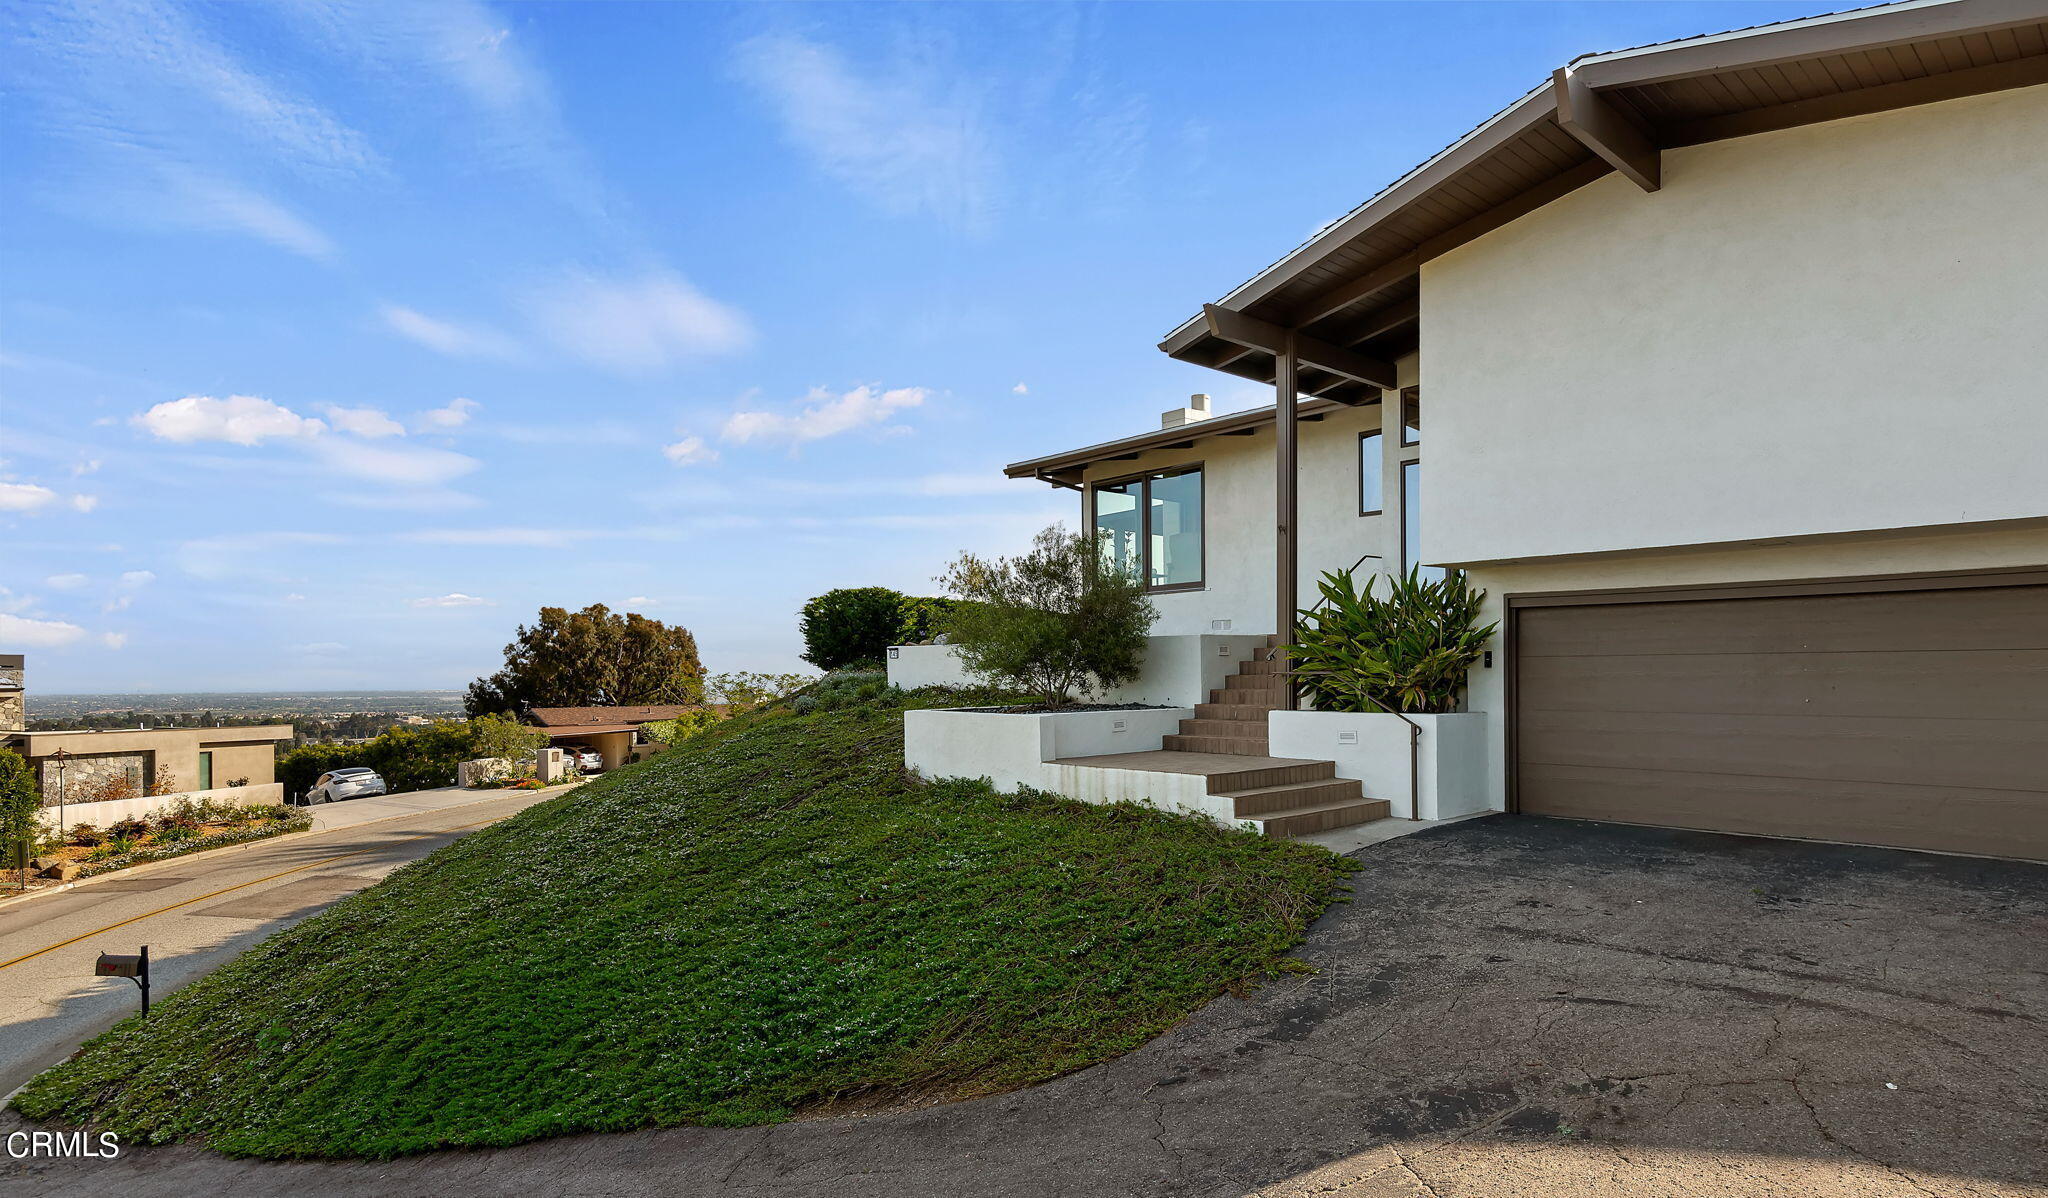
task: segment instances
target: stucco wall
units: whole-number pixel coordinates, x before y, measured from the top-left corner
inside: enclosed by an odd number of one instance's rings
[[[1734,550],[1697,550],[1623,557],[1475,567],[1469,574],[1473,584],[1488,591],[1483,621],[1504,621],[1505,598],[1512,594],[1742,582],[1766,582],[2048,565],[2048,527],[2017,529],[1880,534]],[[1503,807],[1506,799],[1506,645],[1495,640],[1495,668],[1471,670],[1467,704],[1486,715],[1488,807]]]
[[[156,769],[166,768],[171,772],[170,785],[180,791],[196,790],[199,783],[199,753],[203,750],[213,753],[213,780],[218,784],[244,777],[254,786],[274,781],[276,744],[292,739],[290,725],[264,725],[260,726],[183,729],[149,729],[27,733],[16,739],[25,743],[25,755],[34,760],[47,792],[54,792],[54,774],[46,759],[60,748],[74,755],[93,756],[125,754],[142,754],[144,784],[153,783]],[[76,784],[79,776],[67,769],[67,786]]]
[[[1259,648],[1262,638],[1240,635],[1150,636],[1139,678],[1101,694],[1087,696],[1090,701],[1188,706],[1207,701],[1210,690],[1223,688],[1226,677]],[[893,646],[886,664],[890,683],[908,689],[926,686],[973,686],[978,681],[968,675],[952,647],[947,645]]]
[[[1264,636],[1274,631],[1274,433],[1270,426],[1248,436],[1208,437],[1186,449],[1152,451],[1134,461],[1103,463],[1088,469],[1087,482],[1108,481],[1196,461],[1204,466],[1205,541],[1204,586],[1198,590],[1155,595],[1157,636],[1224,632]],[[1385,488],[1380,516],[1359,515],[1359,434],[1380,427],[1380,405],[1337,411],[1323,420],[1299,425],[1300,601],[1303,607],[1314,603],[1316,581],[1323,571],[1351,566],[1364,553],[1378,553],[1388,564],[1399,563],[1398,468],[1383,465]],[[1076,498],[1076,520],[1087,527],[1086,497]],[[1381,565],[1368,560],[1360,573]],[[1215,628],[1217,620],[1230,620],[1228,628]]]
[[[153,818],[184,798],[196,802],[210,799],[243,805],[276,804],[284,801],[282,784],[268,783],[231,788],[227,787],[127,799],[43,807],[38,814],[45,826],[54,830],[61,826],[68,829],[90,824],[103,829],[118,821],[133,818]]]
[[[2047,85],[1664,152],[1664,189],[1651,195],[1612,175],[1425,265],[1422,275],[1422,354],[1431,558],[1451,563],[2048,515],[2048,474],[2040,458],[2048,417],[2040,338],[2048,323]]]

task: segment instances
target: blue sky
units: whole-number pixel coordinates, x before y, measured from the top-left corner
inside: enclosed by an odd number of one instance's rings
[[[0,651],[28,652],[34,691],[452,687],[492,668],[511,631],[543,605],[612,604],[690,626],[711,670],[795,668],[797,607],[830,586],[883,584],[919,593],[958,550],[1005,552],[1075,509],[1069,493],[1001,479],[1002,462],[1140,431],[1194,390],[1228,410],[1270,401],[1253,387],[1168,360],[1153,347],[1168,329],[1579,54],[1827,11],[1824,4],[784,5],[386,3],[200,4],[129,2],[10,5],[0,17],[0,547]]]

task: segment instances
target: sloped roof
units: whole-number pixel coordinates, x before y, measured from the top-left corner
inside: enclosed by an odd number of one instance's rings
[[[537,707],[530,710],[534,724],[544,727],[632,726],[652,721],[673,719],[702,710],[702,705],[680,704],[672,705],[557,707]]]

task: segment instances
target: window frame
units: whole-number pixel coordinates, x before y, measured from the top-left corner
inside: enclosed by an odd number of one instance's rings
[[[1146,581],[1145,589],[1148,594],[1168,594],[1206,590],[1207,518],[1207,484],[1205,460],[1196,460],[1105,478],[1087,481],[1087,526],[1091,541],[1096,534],[1096,492],[1098,488],[1122,486],[1135,482],[1140,483],[1137,510],[1140,515],[1140,577]],[[1198,555],[1198,579],[1193,582],[1152,585],[1151,483],[1155,477],[1167,477],[1187,473],[1199,473],[1200,519],[1200,551]]]
[[[1420,446],[1420,387],[1409,387],[1400,392],[1396,419],[1399,429],[1399,448],[1409,448]],[[1412,409],[1416,418],[1412,426],[1414,432],[1411,438],[1411,427],[1408,417]]]
[[[1369,439],[1384,438],[1384,429],[1373,429],[1359,432],[1358,490],[1360,509],[1358,513],[1360,517],[1383,515],[1385,510],[1385,476],[1384,441],[1379,442],[1380,458],[1377,470],[1380,485],[1378,490],[1377,505],[1370,508],[1365,507],[1364,471],[1365,467],[1365,442]]]

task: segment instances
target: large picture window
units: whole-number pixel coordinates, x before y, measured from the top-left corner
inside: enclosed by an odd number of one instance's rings
[[[1097,485],[1092,489],[1094,532],[1099,550],[1106,563],[1144,579],[1150,590],[1194,589],[1203,585],[1203,484],[1200,466],[1158,472],[1135,479]]]

